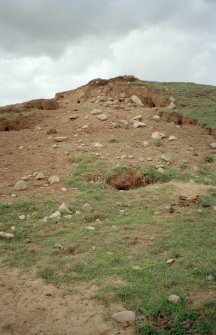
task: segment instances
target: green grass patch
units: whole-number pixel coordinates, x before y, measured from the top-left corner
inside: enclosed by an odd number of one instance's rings
[[[15,205],[0,205],[0,230],[10,231],[11,225],[15,226],[15,238],[9,241],[1,241],[1,256],[6,264],[20,267],[24,269],[32,267],[36,268],[38,277],[53,283],[63,283],[74,290],[82,284],[91,283],[99,287],[95,297],[107,306],[113,303],[120,303],[126,308],[134,310],[139,315],[135,325],[137,334],[178,334],[185,335],[198,334],[203,335],[215,333],[215,303],[210,297],[201,301],[198,307],[194,308],[191,304],[190,299],[201,293],[207,296],[209,291],[216,292],[216,281],[207,281],[206,276],[211,275],[216,278],[215,266],[216,262],[215,242],[216,236],[215,218],[216,194],[215,190],[210,191],[199,203],[170,215],[165,208],[176,200],[172,195],[172,185],[165,183],[173,179],[187,181],[191,176],[173,169],[167,169],[163,174],[152,168],[140,168],[138,173],[149,179],[149,183],[159,182],[158,187],[142,187],[121,192],[106,184],[107,178],[115,173],[127,173],[131,168],[127,166],[116,166],[112,168],[97,160],[77,158],[76,166],[68,181],[69,186],[79,188],[75,196],[68,205],[71,211],[71,217],[67,218],[63,215],[60,220],[42,220],[58,209],[59,203],[52,199],[42,202],[34,203],[26,201]],[[198,172],[198,178],[210,178],[208,168],[204,165]],[[169,302],[167,297],[171,294],[178,294],[182,301],[176,305]],[[82,206],[87,202],[93,207],[92,212],[87,213],[82,211]],[[170,266],[165,262],[171,257],[176,261]],[[22,222],[17,218],[24,213],[28,217]],[[154,215],[159,209],[162,215]]]

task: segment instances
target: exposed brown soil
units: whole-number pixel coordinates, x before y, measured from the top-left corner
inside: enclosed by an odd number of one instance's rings
[[[10,334],[17,335],[77,335],[132,335],[133,331],[131,327],[124,329],[116,323],[109,321],[105,321],[105,310],[103,306],[90,299],[95,293],[95,287],[80,287],[79,293],[70,294],[63,288],[44,283],[41,279],[37,279],[31,274],[21,274],[18,270],[6,268],[0,265],[1,274],[0,277],[0,289],[1,293],[0,300],[0,335],[6,335]]]

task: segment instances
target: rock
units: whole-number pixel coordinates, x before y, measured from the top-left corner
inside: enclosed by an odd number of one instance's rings
[[[36,180],[40,180],[45,179],[45,177],[43,173],[41,172],[37,172],[35,175]]]
[[[54,175],[55,176],[51,176],[48,180],[50,184],[59,183],[60,182],[60,178],[58,176]]]
[[[60,244],[56,244],[55,243],[54,248],[60,250],[64,250],[64,247]]]
[[[82,128],[84,130],[88,129],[89,127],[89,125],[83,125]]]
[[[155,115],[151,118],[156,121],[160,120],[160,116],[159,115]]]
[[[209,281],[213,281],[214,279],[215,278],[211,275],[209,275],[205,278]]]
[[[105,114],[99,114],[97,117],[98,119],[102,121],[106,121],[108,118],[109,117]]]
[[[74,120],[78,118],[78,115],[76,114],[70,114],[69,117],[70,120]]]
[[[97,143],[94,144],[94,148],[99,149],[104,147],[104,145],[97,142]]]
[[[171,102],[175,103],[176,99],[174,97],[170,97],[169,100]]]
[[[17,181],[17,182],[14,187],[15,190],[18,191],[26,190],[27,189],[27,185],[25,181],[21,180]]]
[[[174,102],[170,102],[169,107],[168,105],[167,109],[172,110],[176,108],[176,106]]]
[[[216,206],[215,207],[214,205],[213,210],[216,211]]]
[[[211,143],[210,146],[212,149],[216,149],[216,143]]]
[[[164,168],[160,168],[162,167],[158,168],[158,172],[160,173],[164,173],[165,172]]]
[[[171,264],[175,262],[175,259],[168,259],[166,263],[169,264]]]
[[[62,203],[59,208],[58,210],[61,214],[66,213],[70,213],[70,211],[65,203]]]
[[[64,217],[69,220],[70,219],[72,218],[72,215],[65,215]]]
[[[94,109],[91,111],[91,115],[97,115],[102,114],[102,110],[100,109]]]
[[[162,134],[164,133],[160,133],[157,131],[153,133],[152,134],[151,136],[153,139],[160,140],[162,139]]]
[[[152,161],[152,159],[153,158],[149,157],[145,160],[150,161]]]
[[[172,136],[169,137],[169,141],[173,141],[178,139],[176,137],[172,135]]]
[[[168,301],[169,301],[175,304],[179,303],[181,299],[178,295],[172,294],[168,297]]]
[[[144,147],[148,147],[149,146],[149,142],[148,141],[144,141],[143,144]]]
[[[50,128],[47,130],[47,134],[50,135],[56,134],[57,132],[55,128]]]
[[[55,212],[51,215],[49,217],[50,219],[59,218],[61,217],[61,213],[58,211]]]
[[[169,156],[165,154],[162,154],[160,158],[165,161],[167,162],[171,162],[172,160],[173,159]]]
[[[25,181],[29,181],[30,180],[32,176],[30,175],[22,177],[22,180]]]
[[[144,106],[143,102],[141,100],[138,96],[134,95],[132,97],[131,95],[131,99],[136,105],[143,106]]]
[[[58,136],[54,138],[54,141],[57,142],[63,142],[68,140],[68,137],[64,136]]]
[[[135,121],[133,125],[134,129],[135,128],[145,127],[147,125],[144,123],[139,121]]]
[[[1,239],[4,240],[9,240],[13,238],[14,238],[14,234],[10,233],[8,233],[1,231],[0,234],[0,241]]]
[[[142,115],[136,115],[138,116],[135,116],[132,118],[132,122],[137,121],[142,121]]]
[[[94,231],[92,230],[95,230],[95,227],[91,226],[87,226],[86,229]]]
[[[11,196],[13,198],[15,198],[17,195],[14,193],[12,193]]]
[[[132,266],[133,269],[138,271],[143,269],[139,266]]]
[[[119,312],[112,314],[112,318],[116,321],[120,323],[124,323],[128,324],[129,322],[129,324],[135,321],[136,317],[136,314],[132,311],[123,311]]]
[[[24,215],[20,215],[19,218],[21,220],[25,220],[26,216]]]
[[[93,210],[93,209],[90,204],[86,203],[82,206],[82,211],[87,212],[92,212]]]
[[[123,124],[123,125],[127,127],[129,124],[130,123],[126,120],[123,119],[119,121]]]

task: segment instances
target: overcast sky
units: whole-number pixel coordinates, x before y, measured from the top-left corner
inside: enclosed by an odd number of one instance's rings
[[[52,97],[57,92],[75,88],[95,78],[107,78],[125,74],[134,75],[141,79],[159,81],[186,81],[216,85],[216,0],[46,0],[0,0],[0,105],[18,102],[41,97]]]

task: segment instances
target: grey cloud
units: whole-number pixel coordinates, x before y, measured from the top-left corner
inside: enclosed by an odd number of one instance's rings
[[[129,32],[136,30],[145,29],[155,25],[169,26],[171,30],[173,28],[205,31],[216,25],[214,12],[211,7],[215,5],[211,0],[181,0],[177,1],[169,0],[90,0],[36,0],[32,1],[26,0],[1,0],[0,5],[0,27],[1,49],[17,55],[42,55],[59,56],[64,53],[68,46],[74,45],[79,41],[94,36],[109,41],[114,40],[122,36],[126,36]]]

